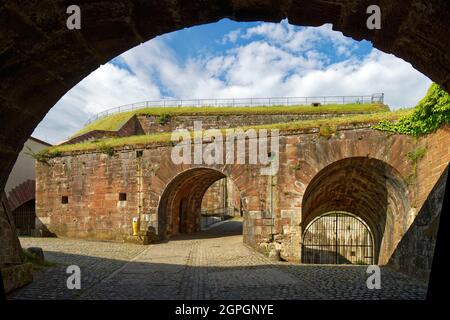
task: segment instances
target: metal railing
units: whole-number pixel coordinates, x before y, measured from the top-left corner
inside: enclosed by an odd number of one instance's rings
[[[118,113],[137,110],[152,107],[245,107],[268,106],[279,106],[308,105],[345,104],[358,103],[362,104],[369,103],[383,103],[384,99],[384,93],[376,93],[369,95],[347,96],[328,96],[294,97],[281,97],[259,98],[241,98],[219,99],[168,99],[148,101],[139,102],[112,108],[99,113],[88,119],[86,125],[92,122],[105,117]]]

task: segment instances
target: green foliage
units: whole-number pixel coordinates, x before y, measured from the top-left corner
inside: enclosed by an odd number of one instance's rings
[[[298,132],[306,129],[328,127],[331,131],[327,134],[322,131],[323,136],[329,136],[336,131],[337,126],[343,126],[363,124],[375,124],[382,120],[396,120],[403,116],[411,113],[411,110],[400,110],[392,112],[382,112],[366,114],[348,115],[331,118],[323,118],[307,120],[299,120],[287,122],[238,127],[234,128],[235,130],[240,129],[244,130],[253,129],[257,130],[264,129],[270,130],[277,129],[281,132]],[[128,136],[124,137],[113,137],[104,139],[103,142],[112,148],[127,145],[169,144],[167,145],[176,146],[175,142],[171,141],[172,132],[162,132],[153,134]],[[61,152],[67,152],[93,150],[98,150],[99,141],[86,141],[74,144],[67,144],[53,147],[49,150]],[[223,134],[226,134],[225,129],[221,129]]]
[[[160,117],[164,114],[171,117],[183,115],[189,115],[193,116],[198,115],[234,115],[257,114],[314,114],[319,113],[342,114],[370,114],[390,111],[387,106],[379,103],[369,104],[362,104],[356,103],[354,104],[340,104],[322,105],[319,107],[301,105],[295,106],[254,106],[250,107],[246,106],[238,107],[181,107],[152,107],[114,114],[95,121],[86,126],[76,133],[73,137],[75,137],[94,130],[117,131],[128,121],[135,115],[152,116]]]
[[[407,157],[411,162],[415,163],[419,160],[425,155],[426,149],[427,148],[418,148],[412,151],[407,153]]]
[[[412,165],[412,170],[408,177],[407,177],[406,181],[408,184],[412,184],[415,182],[417,175],[417,165],[419,160],[423,158],[426,152],[426,148],[424,147],[422,148],[418,148],[412,151],[408,152],[406,156],[411,163]]]
[[[156,120],[158,124],[163,125],[167,124],[170,120],[171,119],[171,115],[167,114],[168,113],[163,113],[158,116]]]
[[[102,153],[106,154],[110,157],[112,157],[114,154],[114,148],[112,146],[108,145],[104,142],[102,142],[98,144],[98,150]]]
[[[36,160],[43,163],[48,164],[50,159],[61,156],[62,152],[58,150],[55,150],[45,149],[37,153],[34,153],[28,146],[28,152],[25,153],[30,156]]]
[[[336,129],[333,129],[330,125],[326,124],[324,126],[320,126],[319,131],[319,135],[326,138],[330,138],[336,131]]]
[[[45,260],[42,263],[36,256],[36,255],[28,251],[23,249],[22,252],[22,256],[24,260],[25,263],[31,263],[33,264],[33,268],[38,270],[41,269],[43,268],[41,267],[51,267],[56,265],[56,263]]]
[[[442,125],[450,122],[450,95],[438,85],[433,83],[428,90],[426,95],[418,104],[411,114],[400,118],[397,122],[381,121],[378,125],[374,126],[375,129],[414,136],[418,136],[434,132],[436,130]]]

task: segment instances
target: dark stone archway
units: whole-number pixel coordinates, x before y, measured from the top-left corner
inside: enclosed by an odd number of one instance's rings
[[[176,176],[166,187],[161,197],[158,208],[158,235],[160,239],[165,239],[177,234],[184,233],[192,233],[200,230],[200,217],[202,200],[208,188],[215,182],[226,177],[222,172],[214,169],[200,167],[187,170]]]
[[[278,22],[286,17],[292,25],[319,26],[325,23],[333,23],[333,28],[357,40],[364,39],[372,41],[376,48],[404,59],[450,92],[450,35],[450,3],[446,0],[408,0],[404,1],[372,0],[350,0],[334,1],[312,0],[230,0],[190,1],[186,0],[164,1],[149,0],[81,1],[82,19],[82,29],[75,31],[66,28],[66,8],[73,3],[63,0],[39,0],[23,1],[8,0],[0,2],[0,192],[4,187],[9,173],[25,141],[52,106],[69,90],[97,67],[123,52],[143,42],[165,33],[196,25],[215,22],[223,18],[230,18],[239,21],[257,21]],[[377,3],[382,9],[382,30],[370,30],[366,28],[367,7]],[[0,206],[0,223],[13,227],[8,221],[5,207]],[[10,260],[10,249],[1,260]],[[4,243],[18,240],[1,239]]]
[[[8,202],[10,210],[13,211],[25,203],[31,200],[35,200],[35,195],[36,189],[34,180],[30,180],[28,179],[17,186],[10,191],[8,195]]]
[[[338,211],[350,212],[365,221],[373,233],[375,249],[375,263],[383,264],[387,263],[397,244],[395,239],[400,239],[407,226],[409,213],[411,209],[409,201],[407,187],[399,173],[388,164],[380,160],[360,157],[338,160],[323,169],[312,179],[305,192],[302,207],[302,226],[303,230],[317,217],[327,212]]]

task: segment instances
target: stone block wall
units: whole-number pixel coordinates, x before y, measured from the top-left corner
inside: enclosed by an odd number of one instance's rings
[[[448,175],[448,166],[430,193],[410,227],[402,238],[389,261],[388,266],[420,279],[428,280],[432,265],[436,240],[445,192],[449,186],[447,185]]]
[[[22,264],[23,262],[20,243],[18,238],[15,232],[15,228],[13,219],[11,214],[6,196],[3,192],[0,196],[0,237],[1,241],[0,250],[0,269],[10,265],[15,265]]]
[[[116,240],[131,235],[131,219],[137,215],[141,218],[143,230],[150,227],[156,230],[163,222],[159,208],[162,197],[174,179],[199,168],[206,168],[219,172],[234,182],[241,195],[244,214],[244,241],[259,250],[265,251],[273,247],[280,250],[283,259],[296,261],[300,259],[302,235],[311,216],[326,212],[312,211],[314,202],[305,202],[312,194],[309,190],[328,177],[320,174],[334,168],[347,169],[336,164],[349,162],[353,169],[346,176],[355,178],[355,182],[340,186],[339,190],[327,189],[317,193],[332,197],[349,194],[367,194],[367,190],[379,187],[383,188],[386,203],[391,203],[386,208],[385,221],[378,226],[375,217],[372,226],[379,229],[380,236],[379,243],[384,249],[380,253],[380,263],[387,263],[398,244],[415,219],[425,200],[450,160],[450,149],[444,143],[449,140],[450,134],[448,126],[433,134],[417,139],[402,135],[392,135],[369,129],[341,130],[327,139],[315,133],[280,136],[280,166],[277,176],[261,176],[259,165],[174,165],[170,159],[171,146],[141,146],[118,148],[112,157],[98,152],[73,153],[52,159],[49,164],[37,163],[37,218],[50,232],[60,236]],[[201,190],[210,186],[209,181],[216,181],[198,174],[186,188],[186,194],[196,188],[202,194]],[[424,156],[413,163],[407,155],[424,145],[426,149]],[[345,204],[347,209],[351,209],[351,202],[341,202],[333,205]],[[62,204],[64,196],[68,196],[68,203]],[[126,195],[126,200],[120,201],[121,193]],[[373,190],[374,194],[384,194]],[[365,167],[358,164],[371,164]],[[193,199],[195,204],[200,199]]]
[[[227,207],[227,202],[226,178],[219,180],[214,183],[209,187],[204,196],[202,200],[202,208],[201,206],[202,211],[207,211],[208,213],[212,213],[218,210],[218,209],[222,209]]]
[[[450,149],[447,144],[450,139],[450,126],[439,129],[436,133],[417,139],[402,135],[390,135],[370,129],[348,130],[342,130],[328,139],[319,137],[315,134],[286,136],[283,140],[283,146],[280,150],[280,170],[278,174],[275,188],[277,196],[274,224],[274,236],[271,245],[281,250],[282,257],[287,260],[298,260],[300,256],[301,235],[304,231],[308,221],[303,221],[305,212],[309,208],[304,208],[306,192],[312,181],[323,170],[330,167],[339,161],[355,157],[371,159],[376,159],[392,168],[392,177],[386,176],[387,181],[386,188],[388,198],[386,203],[391,203],[391,210],[400,214],[391,214],[391,218],[387,219],[381,232],[383,236],[381,240],[386,251],[380,252],[380,264],[386,264],[396,248],[399,242],[410,227],[438,179],[450,161]],[[410,160],[409,154],[421,148],[426,149],[423,157],[414,161]],[[322,191],[326,195],[333,195],[333,189]],[[361,190],[362,194],[366,193],[365,186],[361,184]],[[405,186],[400,188],[399,181]],[[375,167],[366,171],[372,171]],[[382,173],[380,183],[382,185]],[[357,192],[356,188],[351,192]],[[399,180],[395,181],[394,176]]]
[[[209,211],[207,212],[212,213],[220,209],[228,208],[227,212],[231,215],[240,215],[241,203],[240,193],[239,191],[231,179],[225,178],[216,182],[210,186],[203,197],[202,202],[202,210]]]
[[[137,116],[140,126],[145,134],[151,134],[165,132],[170,132],[177,129],[186,129],[191,131],[194,130],[194,121],[202,121],[202,129],[235,128],[245,126],[250,126],[266,124],[290,122],[293,121],[318,119],[352,115],[349,113],[344,113],[340,114],[332,113],[317,113],[313,114],[246,114],[224,115],[183,115],[171,116],[167,118],[167,122],[161,123],[158,116]]]
[[[194,130],[194,121],[202,121],[202,129],[233,128],[247,126],[306,120],[345,116],[359,113],[344,113],[340,114],[332,113],[319,113],[312,114],[258,114],[206,115],[186,115],[168,116],[164,119],[160,119],[160,116],[142,115],[133,116],[125,122],[121,124],[117,131],[93,130],[72,138],[63,144],[73,144],[90,140],[97,140],[109,137],[123,137],[127,136],[171,132],[178,129],[186,129],[192,131]]]
[[[37,164],[36,171],[37,175],[36,188],[36,203],[37,219],[36,228],[45,227],[49,233],[69,237],[121,240],[123,235],[131,235],[132,218],[138,215],[139,200],[138,165],[133,152],[120,152],[114,158],[102,153],[82,154],[75,157],[67,156],[54,159],[50,165],[42,164]],[[124,194],[126,199],[121,201],[120,194]]]

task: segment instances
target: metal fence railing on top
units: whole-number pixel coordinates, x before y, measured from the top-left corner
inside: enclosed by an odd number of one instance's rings
[[[168,99],[148,101],[138,102],[109,109],[99,113],[88,119],[87,124],[102,118],[118,113],[137,110],[152,107],[244,107],[267,106],[282,106],[305,105],[309,105],[344,104],[359,103],[363,104],[368,103],[383,103],[384,99],[384,93],[376,93],[370,95],[348,96],[327,96],[305,97],[281,97],[259,98],[241,98],[219,99]]]

